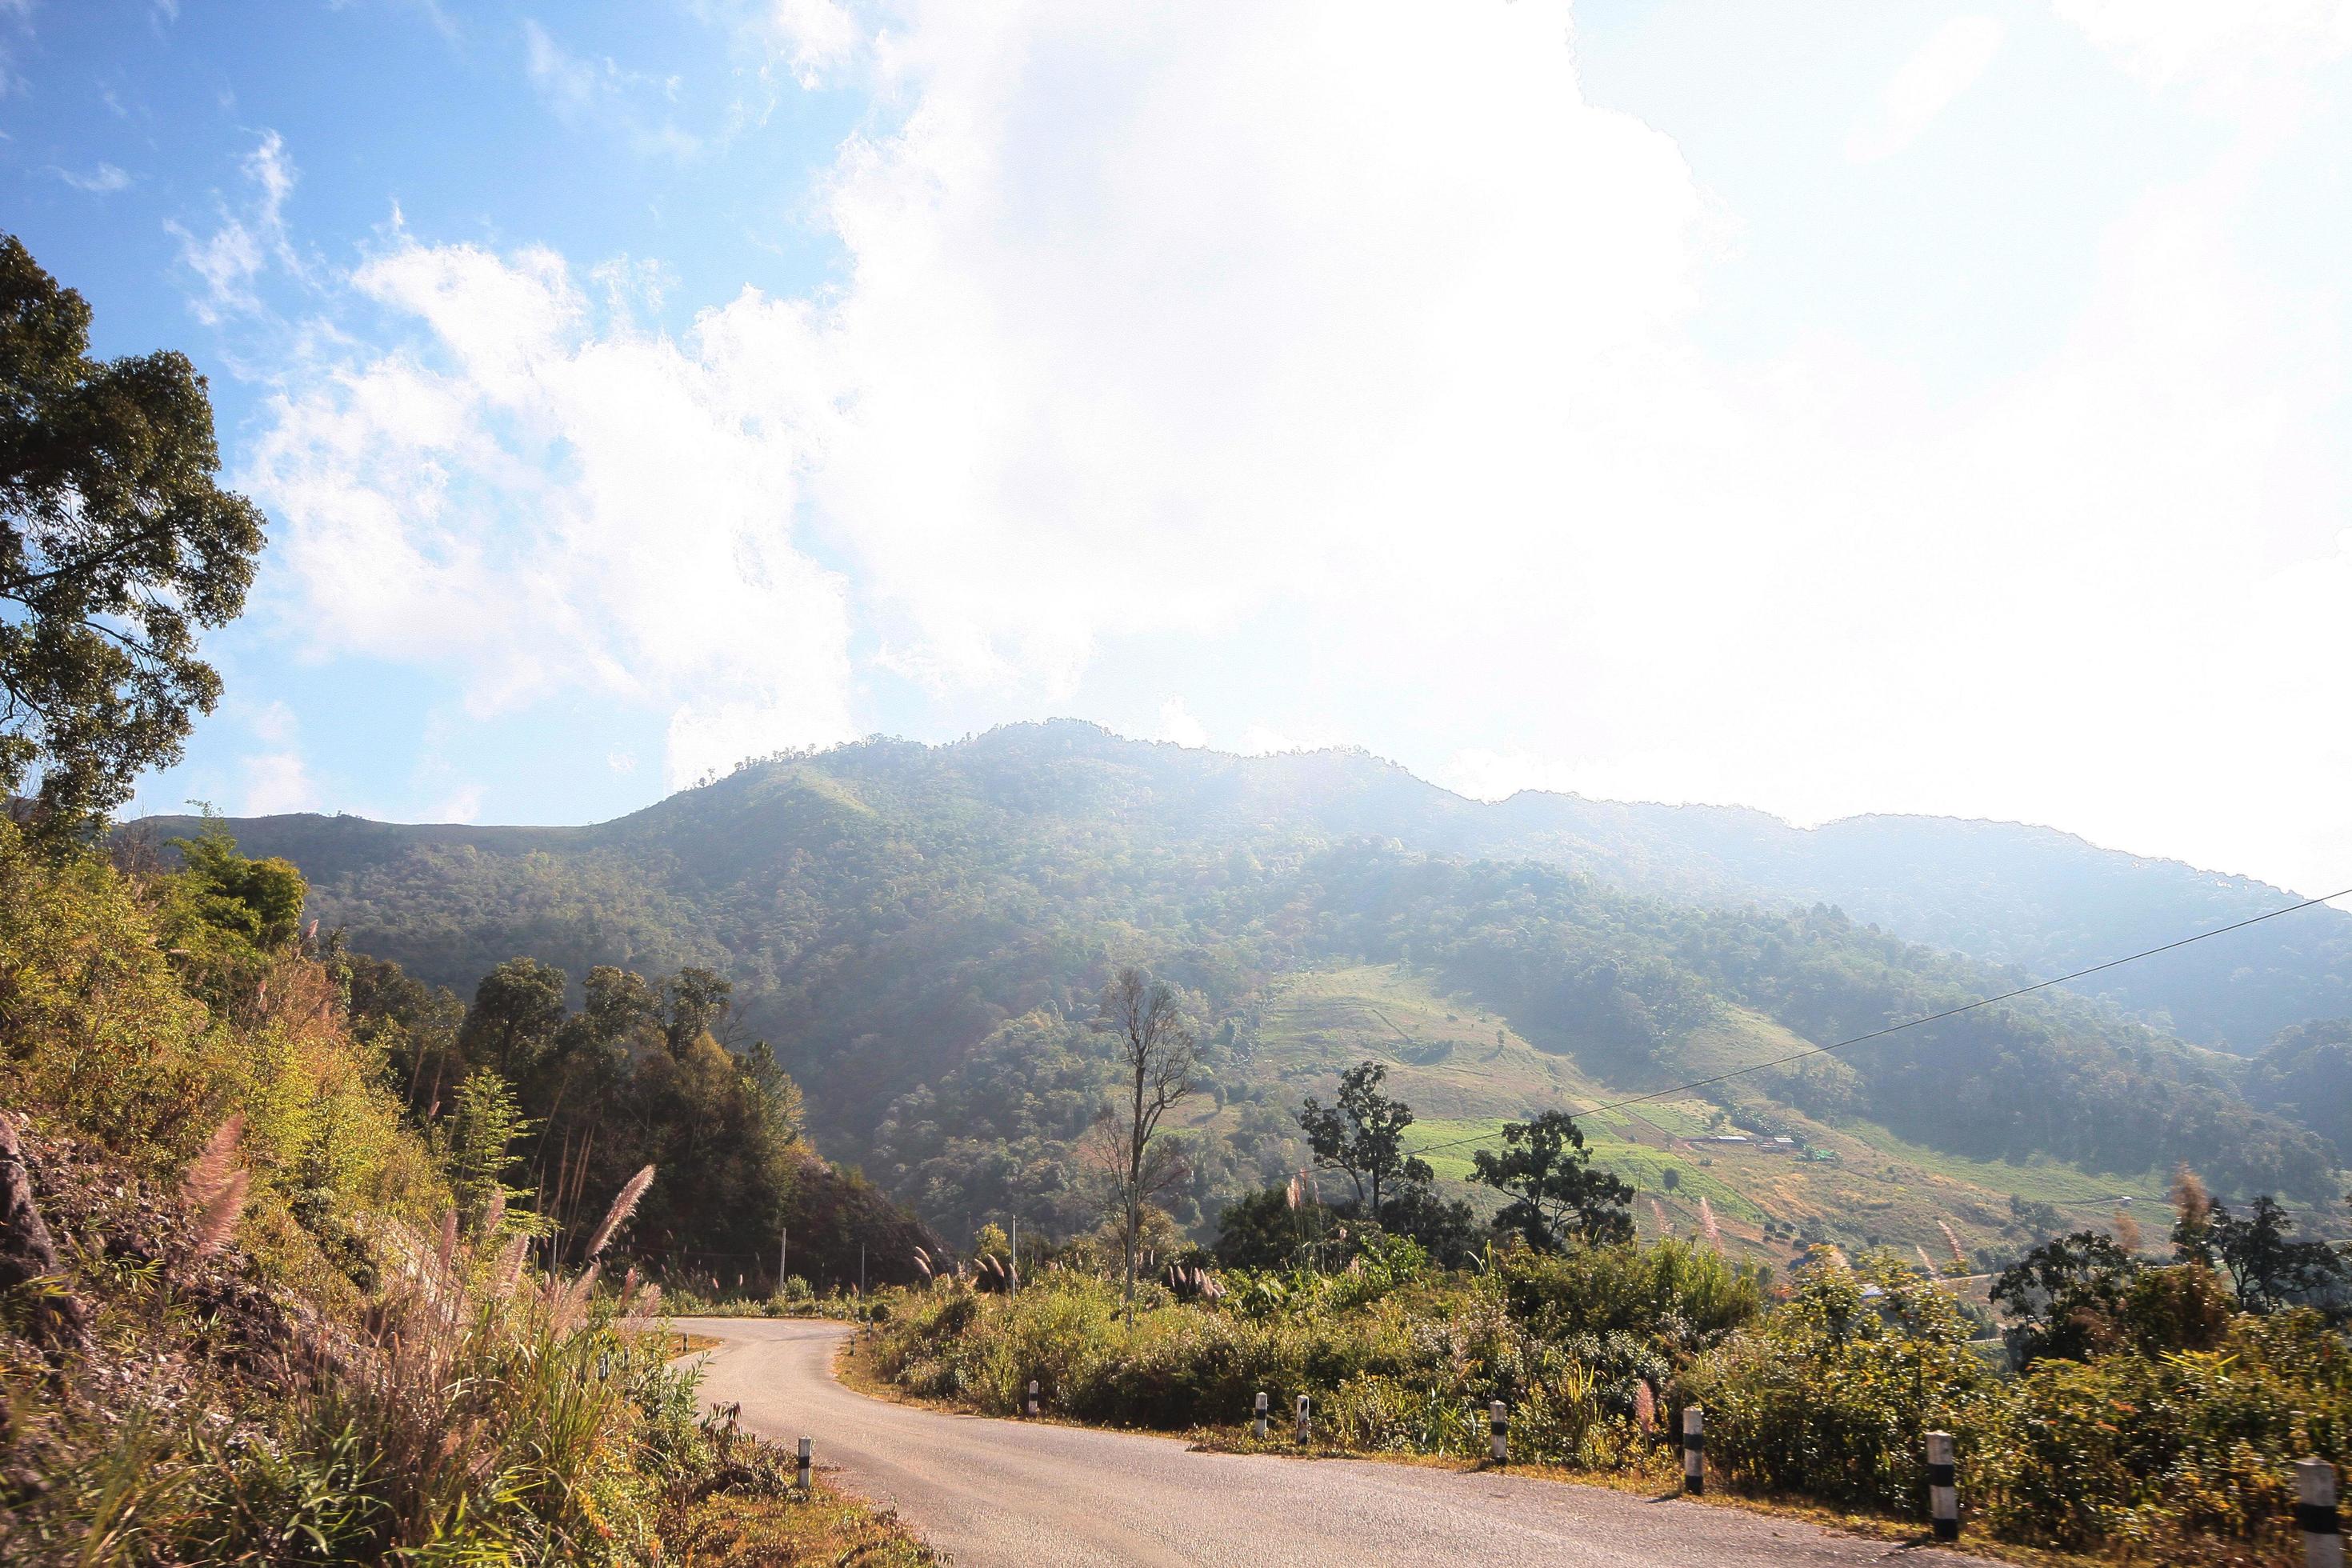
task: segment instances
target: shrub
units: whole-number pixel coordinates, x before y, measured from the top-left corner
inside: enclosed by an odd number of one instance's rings
[[[1735,1483],[1915,1515],[1924,1505],[1924,1433],[1935,1427],[1953,1431],[1970,1459],[1993,1417],[1998,1384],[1994,1372],[1967,1343],[1969,1325],[1950,1294],[1882,1252],[1864,1256],[1853,1268],[1824,1260],[1808,1270],[1790,1301],[1692,1366],[1679,1393],[1706,1412],[1709,1461]]]

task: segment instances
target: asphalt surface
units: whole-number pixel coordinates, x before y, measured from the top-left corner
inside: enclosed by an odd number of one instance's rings
[[[838,1323],[762,1320],[677,1320],[678,1329],[727,1342],[704,1356],[703,1394],[713,1405],[740,1402],[746,1428],[782,1441],[811,1436],[816,1465],[847,1489],[887,1506],[960,1568],[1052,1564],[1249,1564],[1554,1565],[1658,1568],[1666,1564],[1853,1564],[1893,1560],[1923,1568],[1981,1563],[1958,1554],[1866,1540],[1758,1513],[1499,1474],[1379,1463],[1198,1452],[1175,1438],[959,1415],[872,1399],[843,1387],[830,1369],[845,1328]]]

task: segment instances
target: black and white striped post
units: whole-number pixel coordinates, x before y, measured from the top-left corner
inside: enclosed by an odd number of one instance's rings
[[[2307,1568],[2344,1568],[2345,1557],[2337,1498],[2337,1479],[2334,1465],[2326,1459],[2314,1457],[2297,1462],[2296,1468],[2298,1496],[2296,1521],[2303,1538]]]
[[[1308,1394],[1299,1394],[1296,1401],[1296,1436],[1297,1443],[1304,1445],[1308,1441],[1310,1433],[1310,1400]]]
[[[1255,1436],[1262,1441],[1266,1437],[1268,1420],[1268,1395],[1263,1391],[1258,1391],[1255,1397]]]
[[[1039,1382],[1033,1378],[1027,1384],[1026,1407],[1026,1415],[1034,1419],[1040,1412]]]
[[[812,1464],[812,1439],[804,1435],[797,1440],[797,1485],[805,1495],[811,1489]]]
[[[1684,1490],[1686,1495],[1702,1495],[1705,1489],[1703,1420],[1701,1407],[1695,1405],[1685,1408],[1683,1415],[1682,1443],[1684,1469]]]
[[[1932,1430],[1926,1434],[1927,1479],[1933,1535],[1936,1541],[1948,1542],[1957,1541],[1959,1533],[1955,1445],[1951,1433]]]
[[[1507,1408],[1504,1401],[1496,1400],[1490,1403],[1489,1418],[1492,1461],[1498,1465],[1507,1463],[1508,1448],[1507,1430],[1508,1425]]]

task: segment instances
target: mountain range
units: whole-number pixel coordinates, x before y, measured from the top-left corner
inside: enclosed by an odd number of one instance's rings
[[[311,881],[311,912],[361,949],[464,994],[497,962],[527,953],[581,977],[600,963],[652,973],[704,964],[736,982],[739,1026],[770,1039],[803,1085],[820,1135],[918,1204],[987,1212],[1053,1197],[1093,1099],[1099,1047],[1084,1027],[1093,992],[1112,964],[1139,961],[1184,985],[1209,1036],[1194,1214],[1297,1157],[1281,1107],[1333,1064],[1284,1020],[1289,996],[1364,1020],[1413,998],[1451,1045],[1365,1025],[1405,1075],[1472,1123],[1497,1124],[1517,1095],[1655,1089],[1710,1065],[1824,1043],[2297,902],[2265,884],[2103,849],[2051,828],[1914,816],[1863,816],[1805,830],[1744,808],[1617,804],[1540,792],[1480,804],[1354,749],[1246,757],[1120,738],[1088,723],[1015,724],[940,747],[886,740],[763,760],[622,818],[580,827],[413,826],[306,814],[228,821],[246,852],[291,858]],[[1802,1130],[1826,1149],[1843,1126],[1871,1148],[2001,1164],[1965,1180],[2015,1199],[2035,1161],[2140,1179],[2193,1157],[2228,1191],[2272,1187],[2321,1199],[2344,1157],[2352,1049],[2326,1029],[2296,1031],[2292,1062],[2261,1057],[2282,1029],[2352,1014],[2352,915],[2316,908],[1943,1024],[1685,1098],[1688,1118]],[[1488,1018],[1494,1062],[1458,1053],[1461,1017]],[[1764,1237],[1801,1219],[1730,1192]],[[121,831],[162,840],[194,830],[193,818],[151,817]],[[1359,975],[1357,1005],[1331,993],[1332,974]],[[2127,1183],[2085,1176],[2082,1202]]]

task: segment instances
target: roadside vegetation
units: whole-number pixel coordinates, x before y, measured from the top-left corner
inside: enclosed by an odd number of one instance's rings
[[[1141,1226],[1162,1239],[1127,1312],[1124,1201],[1108,1192],[1101,1232],[1008,1260],[996,1233],[970,1263],[940,1265],[929,1288],[895,1296],[859,1369],[907,1393],[997,1415],[1018,1416],[1034,1379],[1045,1415],[1196,1434],[1222,1444],[1295,1451],[1294,1399],[1310,1398],[1310,1451],[1485,1458],[1489,1401],[1507,1403],[1512,1461],[1669,1489],[1680,1475],[1679,1412],[1704,1409],[1711,1488],[1925,1524],[1927,1431],[1957,1437],[1969,1540],[2124,1561],[2296,1563],[2292,1465],[2312,1454],[2343,1464],[2352,1447],[2352,1248],[2296,1237],[2291,1219],[2265,1198],[2234,1214],[2183,1173],[2169,1241],[2151,1246],[2126,1220],[2045,1242],[1993,1281],[1991,1313],[1958,1292],[1966,1260],[1819,1247],[1784,1279],[1733,1258],[1706,1232],[1636,1242],[1626,1214],[1632,1193],[1591,1163],[1572,1119],[1555,1113],[1514,1125],[1475,1164],[1507,1201],[1478,1234],[1414,1199],[1428,1177],[1398,1136],[1412,1119],[1368,1070],[1345,1076],[1339,1106],[1299,1106],[1318,1165],[1229,1208],[1215,1248],[1185,1246],[1162,1216]],[[1258,1393],[1270,1396],[1270,1436],[1260,1444],[1247,1426]]]
[[[305,924],[306,879],[286,859],[250,857],[212,825],[177,844],[107,843],[103,823],[141,769],[167,764],[220,687],[194,638],[237,614],[263,536],[257,513],[221,489],[204,384],[178,354],[100,363],[87,357],[88,308],[4,236],[0,237],[0,1562],[27,1564],[624,1563],[926,1560],[894,1524],[836,1495],[797,1491],[791,1459],[706,1411],[659,1321],[660,1292],[622,1254],[635,1230],[681,1204],[849,1187],[797,1140],[789,1079],[710,1042],[711,998],[676,983],[658,1037],[639,1028],[637,994],[616,983],[604,998],[636,1032],[558,1088],[570,1160],[548,1163],[545,1125],[506,1077],[545,1066],[527,1031],[436,1034],[436,997]],[[442,1076],[420,1105],[421,1047]]]

